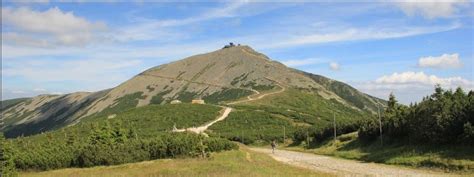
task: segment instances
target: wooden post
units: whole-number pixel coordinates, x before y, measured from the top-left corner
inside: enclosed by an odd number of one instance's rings
[[[382,128],[382,124],[381,119],[379,106],[377,106],[378,110],[379,124],[380,137],[381,141],[381,145],[383,146],[383,137]]]
[[[285,126],[283,126],[283,136],[284,134],[283,139],[283,145],[285,143],[286,139],[286,135]]]

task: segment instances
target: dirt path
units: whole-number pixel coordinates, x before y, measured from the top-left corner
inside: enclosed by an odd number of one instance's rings
[[[223,107],[223,112],[217,119],[213,120],[213,121],[201,126],[197,127],[193,127],[182,129],[176,129],[172,131],[175,132],[179,132],[190,131],[199,134],[204,133],[205,129],[206,131],[208,127],[209,127],[216,123],[216,122],[224,120],[230,113],[232,110],[232,108],[228,107]]]
[[[353,160],[340,159],[332,157],[292,151],[282,150],[276,150],[274,155],[272,154],[271,149],[259,148],[250,148],[251,150],[267,154],[274,158],[276,160],[291,165],[310,169],[316,171],[334,174],[338,176],[458,176],[445,173],[423,170],[411,169],[402,167],[371,163],[362,162]]]
[[[211,126],[217,122],[224,120],[230,113],[233,109],[229,107],[222,106],[223,110],[223,113],[213,121],[201,126],[197,127],[192,127],[181,129],[174,129],[171,131],[176,132],[183,132],[188,131],[193,132],[199,134],[203,134],[207,136],[208,135],[203,132],[206,130]],[[276,84],[282,89],[274,92],[266,93],[260,95],[260,92],[257,91],[252,89],[256,94],[248,96],[246,100],[235,101],[233,102],[227,103],[227,105],[231,105],[246,102],[257,100],[264,98],[266,96],[283,92],[287,89],[279,84]],[[252,98],[251,96],[257,96],[256,98]]]
[[[279,84],[275,84],[277,85],[281,88],[280,90],[273,92],[266,93],[262,94],[259,93],[261,92],[256,91],[256,94],[248,96],[247,95],[247,99],[238,101],[234,101],[234,102],[227,103],[227,105],[232,105],[247,102],[258,100],[263,98],[269,95],[271,95],[281,93],[285,91],[286,90],[285,87],[284,87]],[[252,98],[252,96],[256,96],[256,98]]]

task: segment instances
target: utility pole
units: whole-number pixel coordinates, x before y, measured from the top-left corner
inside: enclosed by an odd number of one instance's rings
[[[333,117],[334,131],[334,141],[336,141],[337,135],[336,128],[335,113],[333,110]]]
[[[378,112],[379,122],[380,134],[381,144],[383,147],[383,138],[382,127],[382,123],[380,113],[380,109],[378,105],[377,104]]]
[[[283,145],[285,143],[286,139],[286,135],[285,126],[283,126],[283,136],[284,134],[283,139],[284,137],[283,141]]]

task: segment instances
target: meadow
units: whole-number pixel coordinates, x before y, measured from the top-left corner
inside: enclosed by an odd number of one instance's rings
[[[216,153],[212,153],[209,158],[177,159],[164,159],[112,166],[103,166],[88,168],[70,168],[36,173],[34,172],[22,172],[19,176],[30,177],[61,177],[65,176],[86,177],[132,176],[141,177],[158,176],[162,177],[173,176],[197,176],[214,177],[227,176],[234,177],[253,176],[257,177],[262,176],[312,176],[316,177],[321,176],[332,176],[329,174],[319,173],[305,169],[286,165],[276,161],[267,155],[251,151],[244,147],[240,147],[239,150],[235,150]]]

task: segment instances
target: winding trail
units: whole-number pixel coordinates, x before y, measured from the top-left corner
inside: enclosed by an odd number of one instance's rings
[[[275,84],[277,85],[281,88],[280,90],[273,92],[265,93],[260,95],[260,92],[256,91],[256,94],[248,96],[247,95],[247,99],[243,100],[236,101],[228,103],[226,104],[228,105],[232,105],[247,102],[258,100],[270,95],[281,93],[285,91],[287,89],[279,84]],[[252,98],[252,96],[257,96],[256,98]]]
[[[224,112],[220,115],[214,120],[204,125],[197,127],[192,127],[180,129],[173,129],[172,132],[183,132],[187,131],[192,132],[199,134],[204,134],[206,137],[207,135],[204,131],[214,124],[227,118],[230,113],[233,109],[231,107],[221,106],[223,111],[221,112]],[[281,93],[285,91],[286,89],[278,83],[277,84],[281,89],[277,91],[261,94],[259,91],[252,89],[251,90],[256,93],[247,97],[247,99],[233,102],[227,103],[227,105],[231,105],[241,103],[258,100],[263,98],[266,96]],[[252,96],[256,96],[256,98],[252,98]],[[272,79],[266,78],[270,80]]]
[[[228,116],[232,110],[232,108],[228,107],[223,107],[223,113],[216,119],[204,125],[197,127],[193,127],[182,129],[176,129],[172,131],[175,132],[181,132],[188,131],[193,132],[199,134],[205,133],[204,132],[206,129],[207,131],[207,128],[219,121],[221,121],[225,119]]]
[[[338,176],[417,176],[421,177],[428,176],[459,176],[457,175],[440,172],[437,172],[419,169],[413,169],[396,166],[372,163],[368,163],[359,161],[342,159],[327,156],[283,150],[276,150],[273,155],[271,149],[261,148],[248,148],[253,151],[260,152],[269,155],[278,161],[291,165],[309,169],[320,172],[324,172],[337,175]]]

